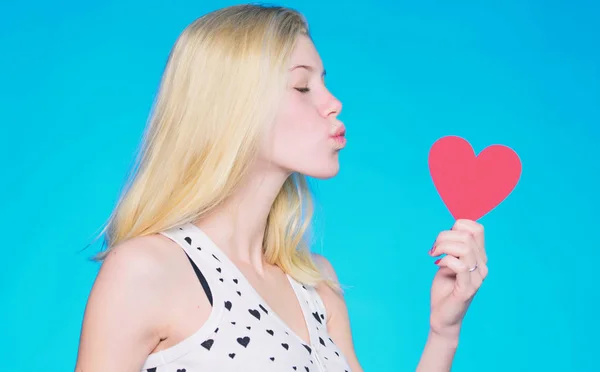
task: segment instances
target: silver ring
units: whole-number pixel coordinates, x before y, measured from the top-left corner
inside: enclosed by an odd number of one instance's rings
[[[476,263],[474,267],[468,270],[469,272],[473,272],[474,271],[478,268],[478,264]]]

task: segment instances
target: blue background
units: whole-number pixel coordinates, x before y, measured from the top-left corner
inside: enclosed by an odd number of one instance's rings
[[[597,2],[517,1],[492,2],[378,1],[359,3],[302,0],[279,3],[297,8],[307,16],[316,43],[328,72],[328,85],[345,105],[340,117],[348,126],[348,146],[342,153],[340,174],[332,180],[313,182],[321,208],[315,222],[321,237],[314,249],[329,257],[345,286],[357,353],[366,371],[409,371],[415,368],[427,336],[429,288],[436,268],[427,252],[439,231],[450,228],[453,221],[432,184],[427,165],[428,148],[441,136],[458,135],[468,139],[477,153],[495,142],[516,149],[524,165],[520,183],[504,203],[480,220],[486,227],[490,274],[467,314],[454,371],[597,371],[599,294],[596,271],[600,257],[598,239],[600,107],[600,7]],[[0,5],[0,126],[2,257],[0,276],[0,349],[3,370],[73,370],[85,303],[99,266],[86,259],[100,248],[98,244],[82,252],[111,211],[137,147],[169,50],[181,30],[192,20],[208,11],[235,3],[223,1],[35,1]]]

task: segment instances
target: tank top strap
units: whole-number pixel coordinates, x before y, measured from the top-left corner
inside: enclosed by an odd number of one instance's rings
[[[202,283],[204,289],[215,304],[221,303],[226,290],[223,286],[223,280],[220,275],[221,271],[221,262],[220,253],[215,248],[213,244],[200,230],[194,229],[192,223],[187,223],[159,232],[176,243],[184,250],[192,264],[195,271],[200,280],[205,279],[208,288]]]
[[[327,311],[324,303],[320,295],[316,290],[315,288],[312,288],[310,292],[311,296],[314,300],[315,305],[316,309],[319,313],[319,315],[324,322],[327,318]]]
[[[185,252],[191,264],[189,268],[194,270],[211,302],[212,309],[206,322],[192,335],[172,347],[150,354],[147,358],[142,368],[144,372],[157,370],[157,366],[161,366],[170,363],[195,350],[199,347],[205,347],[211,343],[218,330],[227,306],[226,298],[231,297],[230,293],[231,289],[224,284],[220,274],[221,268],[219,253],[214,251],[214,247],[199,230],[194,229],[192,225],[187,223],[158,232],[179,245]]]
[[[213,242],[199,229],[189,222],[160,232],[162,234],[177,242],[187,253],[203,261],[208,260],[215,260],[211,263],[214,267],[221,261],[219,257],[220,253],[219,249],[215,247]],[[203,254],[198,255],[199,251]]]
[[[326,314],[324,304],[320,296],[314,287],[300,283],[288,275],[302,308],[305,315],[305,320],[309,330],[310,343],[315,346],[321,342],[320,333],[326,330]]]

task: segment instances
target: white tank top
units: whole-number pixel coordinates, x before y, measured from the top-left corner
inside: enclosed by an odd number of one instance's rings
[[[300,304],[310,336],[310,343],[306,342],[289,328],[271,309],[234,264],[199,227],[190,222],[181,226],[160,232],[184,248],[213,306],[208,320],[193,334],[176,345],[149,355],[142,368],[142,372],[218,372],[241,371],[252,372],[287,371],[310,372],[349,372],[350,368],[345,358],[328,334],[325,322],[326,316],[324,304],[314,288],[301,284],[286,274]]]

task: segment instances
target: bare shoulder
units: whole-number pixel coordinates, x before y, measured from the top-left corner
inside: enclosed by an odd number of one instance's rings
[[[316,288],[316,290],[319,294],[325,305],[327,316],[327,323],[329,323],[332,317],[340,312],[347,312],[345,301],[342,294],[335,290],[325,283],[320,283]],[[312,257],[315,264],[323,276],[328,279],[337,284],[339,284],[339,280],[336,272],[330,261],[322,255],[314,253],[312,253]]]
[[[174,260],[173,249],[163,242],[158,235],[149,235],[151,236],[136,237],[123,242],[112,248],[102,263],[90,296],[106,296],[110,298],[126,294],[129,290],[134,296],[129,300],[139,300],[150,301],[165,294],[173,272],[170,262]]]
[[[119,273],[118,275],[142,275],[149,270],[157,270],[162,266],[160,262],[166,253],[164,245],[160,243],[156,235],[151,235],[132,238],[122,242],[111,249],[102,263],[99,274],[106,273]],[[126,268],[129,270],[117,270],[122,268]]]
[[[316,253],[312,253],[313,260],[319,269],[325,276],[334,281],[338,283],[338,278],[336,273],[332,265],[328,259],[322,255]]]
[[[173,250],[157,235],[129,239],[113,247],[102,263],[88,298],[82,326],[76,371],[92,371],[108,370],[115,371],[124,371],[139,370],[147,356],[160,340],[166,326],[167,308],[162,304],[167,303],[171,295],[173,266],[169,262],[175,260]]]
[[[361,372],[362,370],[356,355],[353,343],[352,335],[348,310],[343,294],[333,289],[323,282],[316,287],[316,289],[324,303],[327,315],[327,326],[328,332],[334,341],[342,351],[351,367],[352,371]],[[336,272],[330,261],[322,255],[313,253],[313,260],[323,275],[327,278],[339,284],[339,280]]]

